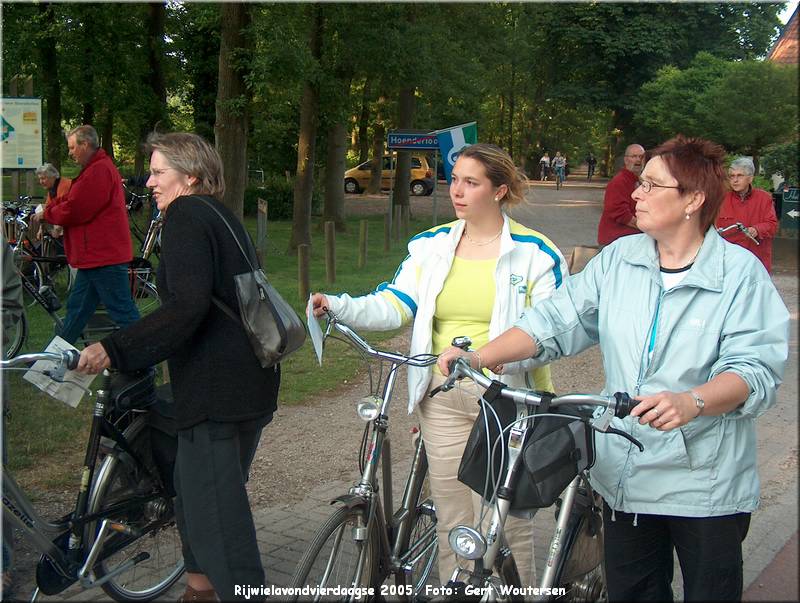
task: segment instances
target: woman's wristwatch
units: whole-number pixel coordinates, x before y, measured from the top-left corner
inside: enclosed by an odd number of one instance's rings
[[[700,416],[703,412],[705,406],[705,402],[702,397],[693,390],[689,390],[689,394],[691,395],[695,402],[698,412],[697,416]]]

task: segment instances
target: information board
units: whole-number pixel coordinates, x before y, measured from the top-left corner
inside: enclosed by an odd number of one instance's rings
[[[5,98],[0,99],[0,122],[2,126],[2,132],[0,136],[0,147],[2,151],[0,161],[3,169],[35,169],[42,165],[43,160],[42,127],[42,104],[40,98]]]
[[[780,229],[798,230],[798,219],[800,216],[800,189],[793,187],[784,190],[783,197],[780,220]]]
[[[387,136],[387,147],[391,150],[405,149],[416,150],[438,150],[439,147],[436,135],[425,131],[403,130],[398,130],[394,131],[390,131]]]

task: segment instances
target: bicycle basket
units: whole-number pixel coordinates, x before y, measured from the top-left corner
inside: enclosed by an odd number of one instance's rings
[[[537,414],[552,413],[564,416],[545,416],[537,418],[523,446],[523,461],[518,470],[511,505],[511,510],[526,510],[551,506],[574,477],[582,470],[594,465],[595,454],[593,430],[580,417],[548,409],[552,394],[539,392],[543,399],[542,405],[537,409]],[[497,397],[504,384],[496,381],[496,386],[487,390],[483,400],[492,407],[497,419],[492,412],[486,413],[483,405],[468,439],[458,472],[458,479],[488,500],[492,500],[495,489],[491,475],[487,483],[488,459],[493,448],[494,482],[502,480],[507,467],[507,458],[500,461],[508,441],[508,430],[503,435],[503,440],[495,445],[500,433],[498,421],[504,430],[516,419],[516,406],[512,401]]]

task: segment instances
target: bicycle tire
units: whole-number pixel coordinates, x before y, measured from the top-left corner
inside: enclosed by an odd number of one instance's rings
[[[120,507],[119,511],[108,518],[140,531],[139,537],[115,534],[107,539],[100,560],[92,569],[98,580],[125,561],[147,552],[149,558],[102,584],[101,588],[117,602],[144,602],[156,599],[172,587],[185,571],[180,539],[175,520],[172,500],[165,491],[153,458],[150,439],[150,429],[140,415],[125,429],[124,434],[132,449],[145,464],[146,470],[132,460],[130,456],[123,453],[108,454],[98,472],[88,505],[88,513],[101,513],[112,505]],[[99,521],[87,525],[85,535],[87,545],[92,546],[99,527]]]
[[[335,594],[330,598],[312,589],[324,587],[331,589],[337,587],[350,588],[355,586],[361,588],[375,587],[378,583],[377,577],[379,544],[375,525],[371,526],[366,540],[360,543],[354,540],[350,531],[352,527],[365,525],[368,510],[364,506],[351,508],[342,506],[336,509],[318,529],[311,543],[299,561],[289,585],[292,590],[292,600],[333,601],[347,601],[356,600],[356,596],[345,597]],[[305,587],[312,587],[311,592],[300,592]],[[359,564],[362,568],[361,576],[357,575]],[[362,600],[366,598],[363,592],[357,600]]]
[[[132,284],[132,295],[141,316],[145,316],[160,306],[160,298],[156,288],[148,279],[153,278],[149,274],[146,276],[138,274],[134,274]]]
[[[18,354],[26,342],[28,335],[28,324],[26,314],[23,312],[17,322],[12,326],[4,331],[3,335],[4,343],[3,357],[7,360],[12,358]]]
[[[565,554],[556,572],[554,586],[564,588],[565,594],[557,597],[558,600],[578,603],[594,601],[607,601],[607,592],[603,562],[603,546],[602,517],[593,507],[586,507],[577,515],[571,518],[564,538]]]

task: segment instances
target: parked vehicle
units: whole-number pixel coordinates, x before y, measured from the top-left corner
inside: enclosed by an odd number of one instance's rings
[[[412,196],[431,195],[434,187],[433,172],[432,164],[425,155],[411,155],[411,168],[410,189]],[[345,172],[344,188],[346,193],[354,194],[362,192],[368,187],[371,173],[372,160],[369,160]],[[381,189],[386,190],[392,188],[392,181],[395,175],[393,168],[391,155],[383,155]]]

